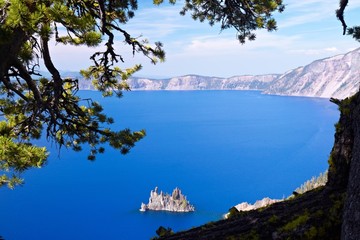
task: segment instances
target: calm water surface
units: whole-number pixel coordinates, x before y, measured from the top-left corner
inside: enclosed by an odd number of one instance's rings
[[[339,115],[335,105],[325,99],[271,96],[251,91],[208,91],[132,92],[126,93],[123,99],[110,98],[104,99],[98,93],[83,91],[82,96],[95,98],[104,105],[107,112],[114,116],[116,123],[115,128],[129,127],[133,130],[146,129],[147,135],[126,157],[109,149],[94,162],[86,161],[87,152],[76,153],[62,149],[61,151],[47,143],[52,152],[49,162],[45,168],[32,170],[25,174],[26,184],[14,190],[0,189],[0,234],[7,240],[17,240],[34,239],[40,240],[75,239],[150,239],[160,225],[171,228],[177,231],[185,229],[218,219],[232,206],[243,201],[253,202],[264,197],[279,198],[290,195],[293,190],[306,180],[324,171],[327,167],[327,160],[333,143],[334,125]],[[166,193],[178,186],[196,208],[196,212],[185,214],[154,212],[138,212],[141,202],[148,202],[149,192],[157,186]]]

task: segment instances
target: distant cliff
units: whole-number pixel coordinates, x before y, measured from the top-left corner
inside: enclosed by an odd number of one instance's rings
[[[300,96],[319,97],[330,98],[330,97],[342,99],[353,95],[359,90],[360,82],[360,48],[357,49],[346,54],[336,56],[320,60],[315,61],[308,65],[287,72],[274,80],[264,92],[264,93],[280,95]]]
[[[228,78],[223,78],[202,76],[196,75],[189,75],[160,80],[155,80],[144,78],[133,78],[129,80],[129,84],[132,90],[264,90],[268,88],[270,83],[280,75],[274,74],[269,74],[267,75],[260,75],[252,76],[248,75],[240,76],[236,76]]]
[[[324,59],[314,61],[308,65],[291,70],[283,74],[248,75],[234,76],[229,78],[225,78],[191,75],[180,76],[166,79],[156,79],[133,77],[127,81],[132,90],[259,90],[266,94],[315,97],[332,98],[330,97],[342,99],[350,96],[357,92],[360,86],[360,81],[358,76],[360,76],[360,48],[347,53]],[[85,90],[92,90],[91,81],[87,81],[79,78],[79,88]],[[68,73],[63,76],[69,76],[72,75]]]
[[[171,195],[167,193],[163,193],[162,190],[159,194],[158,189],[156,186],[155,190],[152,190],[150,194],[149,203],[147,204],[142,203],[141,206],[140,211],[145,211],[149,210],[160,211],[183,212],[190,212],[195,211],[195,209],[186,198],[186,196],[184,196],[179,188],[175,188],[172,193]]]

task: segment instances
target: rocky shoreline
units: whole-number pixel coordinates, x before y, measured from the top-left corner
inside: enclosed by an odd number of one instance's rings
[[[256,210],[257,209],[266,207],[273,204],[277,202],[284,201],[284,199],[271,199],[267,197],[266,197],[261,200],[257,200],[254,204],[251,204],[247,202],[243,202],[233,207],[236,208],[238,212],[243,211],[243,212],[246,211]],[[230,213],[228,213],[224,215],[225,220],[226,219],[228,218]]]

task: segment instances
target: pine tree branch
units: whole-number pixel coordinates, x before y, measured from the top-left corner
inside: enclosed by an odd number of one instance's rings
[[[47,37],[41,37],[41,44],[44,63],[46,67],[52,75],[52,76],[54,83],[54,99],[56,103],[58,102],[62,92],[62,85],[63,81],[58,70],[57,69],[54,65],[52,61],[50,56],[50,52],[48,46],[48,41],[49,41]]]
[[[347,34],[346,33],[347,26],[345,21],[344,18],[344,11],[348,3],[348,0],[340,0],[339,4],[340,8],[336,10],[336,15],[338,19],[339,19],[342,24],[343,28],[343,35]]]
[[[23,79],[24,79],[28,86],[30,91],[32,92],[37,103],[41,106],[42,101],[41,99],[41,95],[34,81],[29,73],[23,64],[17,59],[13,59],[12,65],[19,71],[19,76]]]
[[[15,88],[14,88],[9,79],[7,76],[5,76],[1,79],[5,87],[10,90],[17,94],[18,96],[27,102],[30,100],[25,96],[25,94],[24,96],[22,92]]]

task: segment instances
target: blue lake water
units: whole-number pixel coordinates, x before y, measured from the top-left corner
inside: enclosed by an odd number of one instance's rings
[[[0,235],[7,240],[16,240],[35,239],[39,240],[76,239],[96,240],[101,239],[149,239],[155,235],[156,229],[160,226],[170,227],[176,231],[190,228],[210,221],[217,220],[231,207],[243,201],[253,202],[264,197],[282,198],[291,194],[293,190],[306,180],[326,170],[328,157],[333,143],[334,125],[339,115],[336,106],[326,99],[272,96],[253,91],[202,91],[128,92],[123,99],[111,98],[102,98],[97,92],[83,91],[82,95],[100,101],[116,121],[115,128],[129,127],[133,130],[146,129],[148,135],[127,155],[123,156],[113,150],[109,149],[94,162],[86,161],[87,152],[75,153],[64,149],[60,150],[48,143],[51,153],[48,164],[44,168],[31,170],[24,175],[27,184],[14,190],[0,189]],[[156,187],[166,192],[171,192],[173,188],[179,187],[196,208],[196,212],[181,214],[158,212],[139,213],[140,202],[147,202],[150,191]]]

